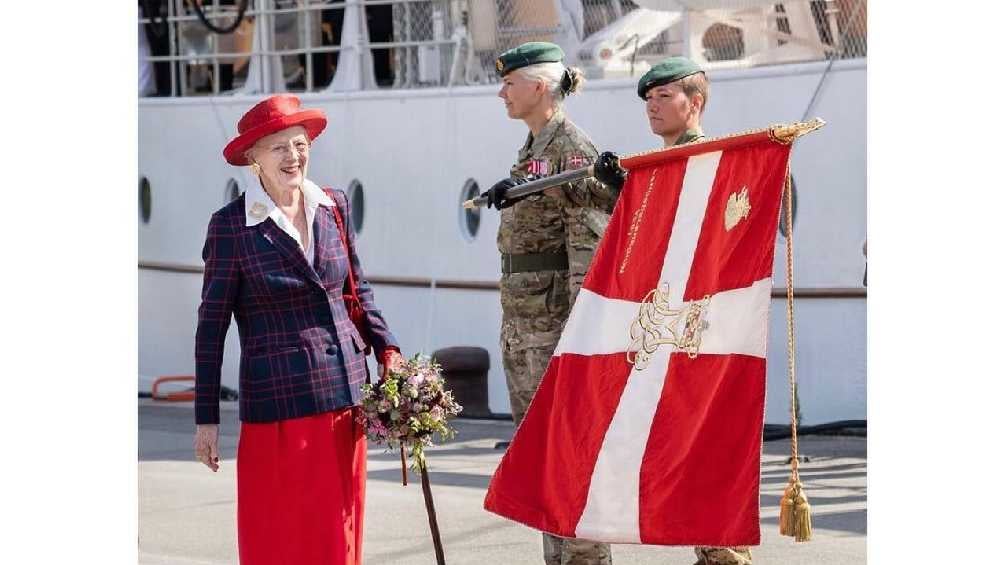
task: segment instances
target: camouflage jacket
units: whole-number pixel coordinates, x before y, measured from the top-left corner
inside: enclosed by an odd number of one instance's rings
[[[520,328],[513,324],[504,324],[503,331],[524,345],[533,346],[533,340],[527,341],[530,335],[538,332],[541,341],[556,340],[578,292],[586,271],[609,219],[618,195],[617,191],[590,177],[573,183],[568,183],[528,197],[503,210],[497,241],[500,252],[515,254],[550,252],[566,252],[569,259],[569,271],[546,271],[504,274],[501,283],[503,319],[521,318],[534,327]],[[558,110],[536,137],[530,134],[519,152],[517,161],[511,170],[511,176],[521,178],[534,177],[538,178],[590,165],[599,155],[590,139]]]
[[[675,146],[695,141],[702,140],[705,136],[700,128],[695,129],[688,129],[677,138],[673,145]]]

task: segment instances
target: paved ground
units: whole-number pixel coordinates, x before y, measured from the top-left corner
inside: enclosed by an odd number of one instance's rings
[[[193,426],[190,406],[167,405],[141,399],[139,409],[139,535],[140,563],[146,565],[211,565],[236,563],[234,459],[237,441],[236,407],[225,402],[221,435],[222,468],[216,475],[193,460],[191,446]],[[762,545],[754,550],[754,562],[761,564],[849,565],[866,563],[866,442],[865,438],[801,437],[799,451],[812,459],[802,466],[802,474],[813,508],[814,540],[799,545],[777,533],[778,500],[789,476],[785,462],[791,446],[787,440],[768,442],[764,446],[761,495]],[[493,444],[511,438],[512,423],[497,421],[456,420],[457,439],[429,452],[431,477],[447,561],[450,565],[540,564],[540,533],[485,512],[481,505],[490,477],[502,454]],[[435,563],[420,485],[414,474],[406,487],[401,486],[399,459],[381,449],[370,449],[364,550],[366,565],[426,565]],[[618,545],[612,550],[616,564],[692,564],[695,558],[689,548]]]

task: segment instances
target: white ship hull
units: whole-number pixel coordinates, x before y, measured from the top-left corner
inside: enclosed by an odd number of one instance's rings
[[[506,175],[526,134],[525,125],[507,118],[494,86],[445,89],[367,91],[339,94],[302,94],[305,106],[324,108],[330,123],[314,147],[308,176],[320,184],[344,187],[357,178],[365,189],[365,216],[358,243],[367,277],[374,280],[376,299],[407,354],[455,345],[479,345],[490,352],[489,401],[492,412],[510,412],[497,337],[501,315],[498,295],[499,259],[495,241],[499,215],[493,210],[484,211],[476,238],[463,237],[459,207],[465,182],[474,178],[483,189]],[[827,74],[809,115],[825,118],[827,127],[798,141],[790,166],[798,189],[795,235],[796,336],[800,405],[804,424],[866,418],[866,317],[862,247],[866,234],[866,65],[864,59],[835,62]],[[247,171],[228,166],[220,154],[242,113],[260,98],[221,97],[213,98],[141,99],[139,111],[139,173],[152,184],[151,220],[139,227],[139,385],[145,391],[156,376],[194,374],[194,333],[201,283],[201,251],[209,215],[227,202],[227,182],[233,177],[243,190],[251,179]],[[714,72],[704,130],[712,136],[801,119],[827,65],[823,62]],[[602,149],[628,153],[659,147],[661,141],[649,132],[643,105],[635,93],[635,79],[590,81],[582,95],[569,98],[566,112]],[[783,423],[788,420],[787,352],[784,297],[772,301],[766,422]],[[223,384],[236,389],[239,348],[235,325],[229,335],[223,370]],[[784,238],[778,236],[774,288],[784,288]]]

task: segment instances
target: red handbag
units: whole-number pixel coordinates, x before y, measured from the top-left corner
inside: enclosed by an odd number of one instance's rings
[[[365,354],[369,355],[373,349],[366,337],[367,333],[364,326],[366,313],[361,304],[359,297],[351,260],[352,251],[350,247],[346,228],[335,196],[329,188],[324,190],[336,204],[332,210],[344,246],[348,254],[349,267],[346,282],[347,289],[343,288],[343,293],[342,297],[349,317],[366,345]]]

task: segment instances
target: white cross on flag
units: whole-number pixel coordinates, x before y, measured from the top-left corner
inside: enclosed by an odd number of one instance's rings
[[[608,542],[671,545],[745,546],[759,544],[759,473],[764,410],[768,316],[775,237],[791,145],[773,140],[767,131],[683,146],[623,160],[628,179],[542,382],[488,488],[485,509],[556,536]]]

